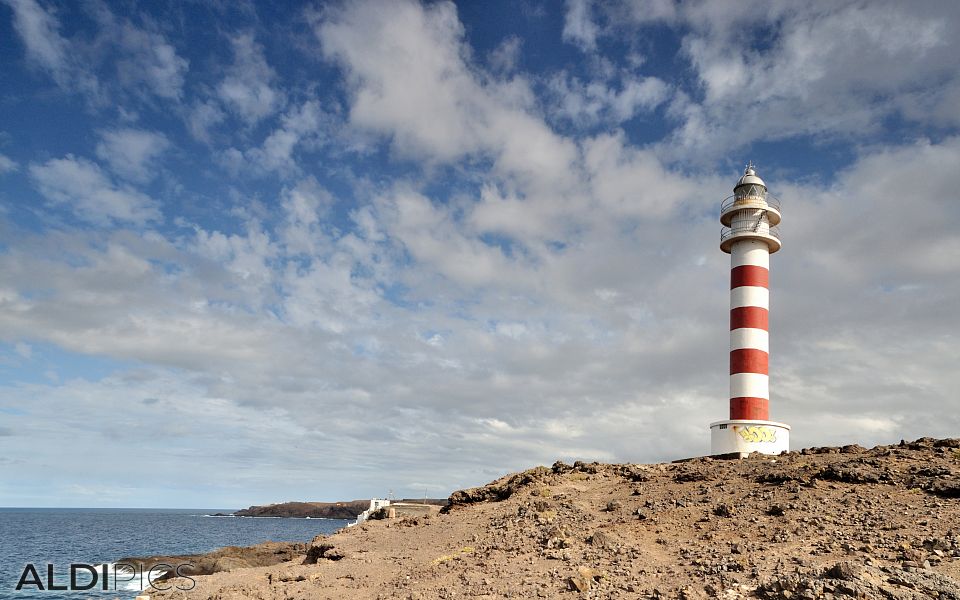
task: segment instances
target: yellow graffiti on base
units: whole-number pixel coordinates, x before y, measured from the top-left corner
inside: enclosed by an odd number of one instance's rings
[[[757,426],[740,427],[737,432],[745,441],[759,443],[772,443],[776,442],[776,431],[773,427]]]

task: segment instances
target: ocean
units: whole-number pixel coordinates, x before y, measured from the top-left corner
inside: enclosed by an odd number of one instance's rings
[[[133,556],[191,554],[206,552],[228,545],[245,546],[267,541],[310,541],[315,535],[332,533],[350,521],[335,519],[313,519],[213,517],[214,513],[231,513],[234,509],[86,509],[0,508],[0,599],[80,600],[84,598],[132,600],[140,590],[140,580],[116,583],[111,577],[108,591],[102,591],[99,581],[95,589],[87,591],[39,591],[36,586],[25,586],[20,592],[15,589],[27,565],[32,563],[46,588],[48,564],[54,564],[54,581],[57,586],[69,584],[71,563],[110,565],[119,558]],[[79,568],[77,580],[81,586],[93,579],[85,570]]]

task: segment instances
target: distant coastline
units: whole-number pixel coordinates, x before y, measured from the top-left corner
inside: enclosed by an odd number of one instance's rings
[[[354,519],[370,506],[370,499],[335,502],[287,502],[268,505],[254,506],[234,512],[230,515],[219,513],[211,516],[263,517],[305,518]],[[448,499],[422,498],[397,500],[398,502],[421,503],[444,506],[448,503]]]

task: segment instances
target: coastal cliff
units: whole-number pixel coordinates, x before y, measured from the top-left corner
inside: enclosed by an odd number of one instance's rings
[[[808,449],[775,457],[755,455],[743,460],[694,459],[677,463],[641,464],[558,463],[510,475],[484,486],[454,493],[444,513],[432,516],[374,521],[312,540],[303,554],[274,566],[232,569],[198,578],[190,591],[151,592],[152,598],[240,599],[333,598],[683,598],[823,598],[960,599],[960,439],[924,439],[868,449],[856,445]]]
[[[337,519],[354,519],[370,506],[370,499],[328,503],[322,502],[289,502],[258,506],[254,506],[234,512],[233,516],[248,517],[324,518]],[[394,502],[437,505],[443,506],[448,503],[448,499],[422,499],[410,499],[394,500]]]
[[[234,512],[234,516],[253,517],[324,518],[339,519],[354,519],[369,506],[370,500],[354,500],[350,501],[326,503],[322,502],[289,502],[259,506],[254,506]]]

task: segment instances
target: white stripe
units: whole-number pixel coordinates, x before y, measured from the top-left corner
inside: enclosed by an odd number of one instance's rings
[[[746,265],[754,265],[769,268],[769,248],[766,243],[756,240],[742,240],[734,243],[731,248],[731,268]]]
[[[758,349],[769,353],[769,333],[765,330],[754,328],[738,328],[730,332],[730,350],[745,349]]]
[[[769,399],[769,375],[750,373],[739,373],[730,375],[730,398],[745,397],[755,397]]]
[[[749,306],[765,308],[769,309],[769,292],[768,288],[757,286],[740,286],[731,290],[730,301],[730,309]]]

